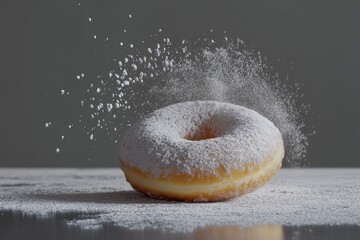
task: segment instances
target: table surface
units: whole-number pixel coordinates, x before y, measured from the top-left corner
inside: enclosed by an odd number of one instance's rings
[[[33,215],[39,217],[45,217],[61,213],[87,213],[86,217],[71,220],[67,224],[86,229],[95,229],[109,223],[130,229],[138,230],[151,228],[183,232],[190,231],[200,227],[233,225],[242,227],[257,225],[326,225],[339,224],[360,225],[360,169],[281,169],[277,175],[267,184],[253,193],[226,202],[210,203],[185,203],[170,201],[154,200],[132,190],[119,169],[46,169],[42,168],[30,169],[0,168],[0,211],[10,211]]]

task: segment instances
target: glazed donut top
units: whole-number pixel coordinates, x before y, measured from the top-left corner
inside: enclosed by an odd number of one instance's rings
[[[155,111],[149,114],[134,124],[124,135],[120,141],[119,159],[128,166],[136,168],[153,176],[163,176],[176,173],[189,175],[196,173],[216,174],[215,168],[221,167],[228,172],[232,170],[242,170],[245,164],[255,166],[261,165],[270,151],[275,151],[282,139],[279,131],[272,122],[254,111],[244,107],[232,104],[213,101],[195,101],[175,104]]]

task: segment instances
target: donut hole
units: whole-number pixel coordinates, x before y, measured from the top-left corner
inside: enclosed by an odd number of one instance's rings
[[[190,141],[199,141],[216,138],[219,137],[219,136],[216,129],[208,124],[203,124],[199,126],[198,126],[191,131],[186,134],[183,138]]]

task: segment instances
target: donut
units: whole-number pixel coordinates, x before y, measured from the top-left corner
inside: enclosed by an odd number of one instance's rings
[[[139,120],[126,131],[119,142],[119,164],[127,180],[134,189],[153,198],[191,202],[210,202],[227,200],[251,192],[271,179],[280,168],[284,154],[284,148],[281,134],[271,121],[253,110],[237,105],[214,101],[194,101],[174,104],[154,111]]]

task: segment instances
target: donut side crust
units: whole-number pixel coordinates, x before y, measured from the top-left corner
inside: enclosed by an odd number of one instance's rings
[[[134,189],[153,198],[160,199],[172,200],[190,202],[207,202],[222,201],[246,194],[253,191],[263,185],[273,177],[277,173],[281,166],[284,155],[284,148],[281,136],[278,146],[274,151],[267,154],[263,162],[259,167],[254,164],[246,164],[242,170],[232,171],[228,174],[223,168],[216,169],[217,175],[195,174],[190,176],[183,174],[170,174],[166,176],[161,176],[154,178],[149,174],[140,171],[139,169],[127,166],[122,159],[119,159],[120,167],[124,172],[126,179]]]

